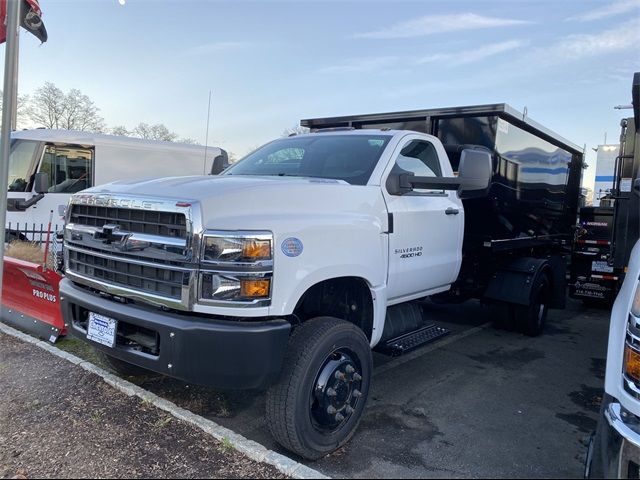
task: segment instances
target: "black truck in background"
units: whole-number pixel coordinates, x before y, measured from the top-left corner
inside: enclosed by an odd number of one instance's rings
[[[640,237],[640,203],[633,191],[640,189],[640,140],[637,128],[640,123],[640,72],[635,73],[632,87],[633,117],[626,118],[621,121],[620,150],[616,160],[613,174],[614,180],[611,195],[605,197],[606,206],[580,208],[571,267],[569,290],[570,296],[590,302],[612,303],[621,287],[629,264],[631,252],[636,242]]]
[[[534,336],[541,332],[548,308],[565,308],[568,262],[571,255],[577,215],[581,200],[581,186],[584,163],[583,149],[565,139],[505,104],[482,105],[301,120],[300,125],[316,132],[330,129],[371,129],[412,130],[433,135],[445,145],[453,170],[457,172],[460,159],[460,146],[477,145],[490,150],[493,161],[493,170],[489,191],[480,198],[462,198],[465,212],[463,259],[460,275],[450,290],[431,299],[443,303],[458,303],[473,298],[479,298],[493,309],[492,315],[498,327],[519,330]],[[539,280],[546,275],[549,280],[545,293],[538,292]],[[535,299],[539,295],[547,298]]]

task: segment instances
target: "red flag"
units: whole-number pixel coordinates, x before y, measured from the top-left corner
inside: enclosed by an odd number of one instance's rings
[[[47,41],[48,35],[42,19],[42,12],[37,0],[22,0],[22,6],[20,14],[20,22],[21,26],[38,38],[43,43]],[[7,0],[0,0],[0,43],[6,42],[6,26]]]

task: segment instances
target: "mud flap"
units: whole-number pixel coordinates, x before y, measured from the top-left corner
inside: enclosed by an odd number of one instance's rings
[[[496,271],[483,296],[483,300],[491,302],[502,302],[519,305],[528,306],[531,302],[531,290],[535,282],[534,281],[543,269],[549,269],[549,264],[547,259],[543,259],[528,257],[520,257],[502,266]]]
[[[66,330],[62,316],[59,295],[59,283],[63,276],[52,270],[48,270],[40,265],[7,257],[4,257],[4,264],[1,321],[53,343],[61,336],[66,335]]]

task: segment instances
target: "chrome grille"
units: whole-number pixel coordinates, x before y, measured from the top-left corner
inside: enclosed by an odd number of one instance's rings
[[[67,213],[64,235],[64,250],[67,276],[74,282],[114,295],[155,305],[183,310],[191,310],[197,277],[197,262],[198,236],[193,233],[201,230],[200,223],[194,224],[194,213],[199,222],[199,204],[187,201],[181,203],[171,199],[152,198],[124,195],[82,193],[72,196]]]
[[[182,296],[182,287],[188,280],[188,272],[153,266],[138,264],[112,258],[108,258],[90,253],[69,249],[68,256],[68,268],[74,273],[95,279],[99,281],[135,289],[139,291],[170,298],[180,300]]]
[[[109,224],[118,224],[122,229],[130,232],[186,239],[187,235],[186,217],[184,213],[174,212],[167,212],[133,209],[95,206],[91,205],[70,205],[69,223],[94,227],[102,227]]]

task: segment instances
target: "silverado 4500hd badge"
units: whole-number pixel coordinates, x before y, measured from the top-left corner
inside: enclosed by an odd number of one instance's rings
[[[415,247],[406,248],[400,249],[395,249],[394,253],[400,256],[401,259],[417,257],[421,257],[423,248],[422,246],[417,246]]]

